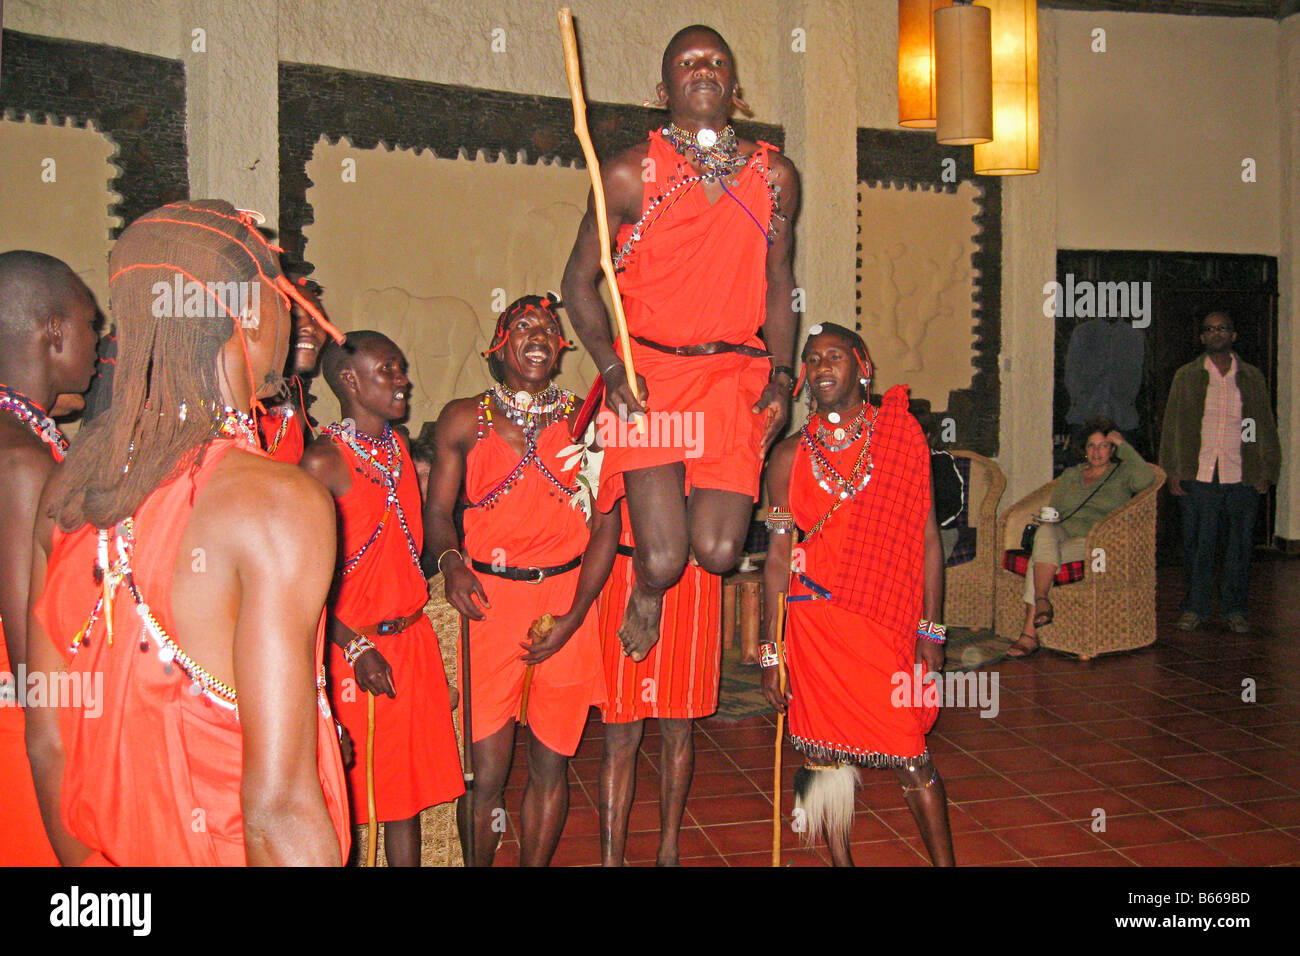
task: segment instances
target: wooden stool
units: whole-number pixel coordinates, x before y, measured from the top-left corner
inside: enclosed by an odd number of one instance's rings
[[[741,664],[757,665],[759,661],[759,647],[763,609],[763,571],[759,571],[740,572],[725,576],[723,580],[723,635],[725,647],[734,647],[735,631],[739,623]]]

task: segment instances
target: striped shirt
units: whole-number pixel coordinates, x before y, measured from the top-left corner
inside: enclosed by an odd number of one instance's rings
[[[1206,355],[1204,362],[1209,378],[1202,421],[1197,481],[1212,482],[1217,464],[1220,483],[1240,483],[1242,479],[1242,464],[1241,431],[1242,409],[1241,395],[1236,383],[1237,361],[1234,354],[1227,374],[1221,374],[1211,357]]]

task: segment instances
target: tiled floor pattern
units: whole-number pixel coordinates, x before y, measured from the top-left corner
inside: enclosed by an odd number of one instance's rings
[[[1049,653],[997,665],[1000,712],[989,720],[973,708],[943,710],[929,742],[946,784],[958,864],[1059,866],[1300,865],[1300,648],[1295,637],[1300,621],[1300,561],[1257,561],[1251,599],[1256,634],[1235,636],[1216,622],[1191,635],[1173,628],[1182,581],[1178,569],[1161,569],[1158,643],[1153,648],[1084,662]],[[770,865],[775,715],[738,722],[700,721],[695,731],[696,771],[680,840],[684,866]],[[929,859],[891,771],[864,771],[852,847],[857,865],[924,866]],[[570,771],[571,809],[554,865],[593,865],[600,861],[595,801],[603,728],[595,711]],[[660,742],[655,721],[647,721],[627,850],[629,864],[652,864],[658,843],[658,767]],[[828,865],[825,849],[800,850],[789,826],[791,779],[800,758],[786,742],[783,760],[784,865]],[[510,825],[495,865],[518,864],[518,813],[526,769],[520,749],[506,790]]]

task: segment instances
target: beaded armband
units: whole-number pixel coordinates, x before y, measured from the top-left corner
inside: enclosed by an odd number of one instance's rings
[[[763,668],[777,666],[779,660],[777,650],[777,645],[773,642],[764,642],[759,645],[760,665]]]
[[[924,639],[940,645],[946,643],[946,626],[942,624],[932,622],[922,619],[919,623],[917,633],[918,638]]]
[[[783,511],[773,506],[765,518],[765,526],[769,533],[776,534],[791,534],[794,528],[794,519],[792,513],[788,511]]]
[[[357,637],[347,645],[344,651],[345,658],[349,665],[354,666],[357,660],[364,652],[375,649],[375,645],[365,636]]]

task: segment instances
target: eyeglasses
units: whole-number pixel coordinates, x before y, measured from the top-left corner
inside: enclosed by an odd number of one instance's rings
[[[1202,333],[1205,334],[1219,332],[1230,332],[1233,330],[1229,327],[1224,325],[1219,325],[1215,326],[1206,326],[1201,329]]]

